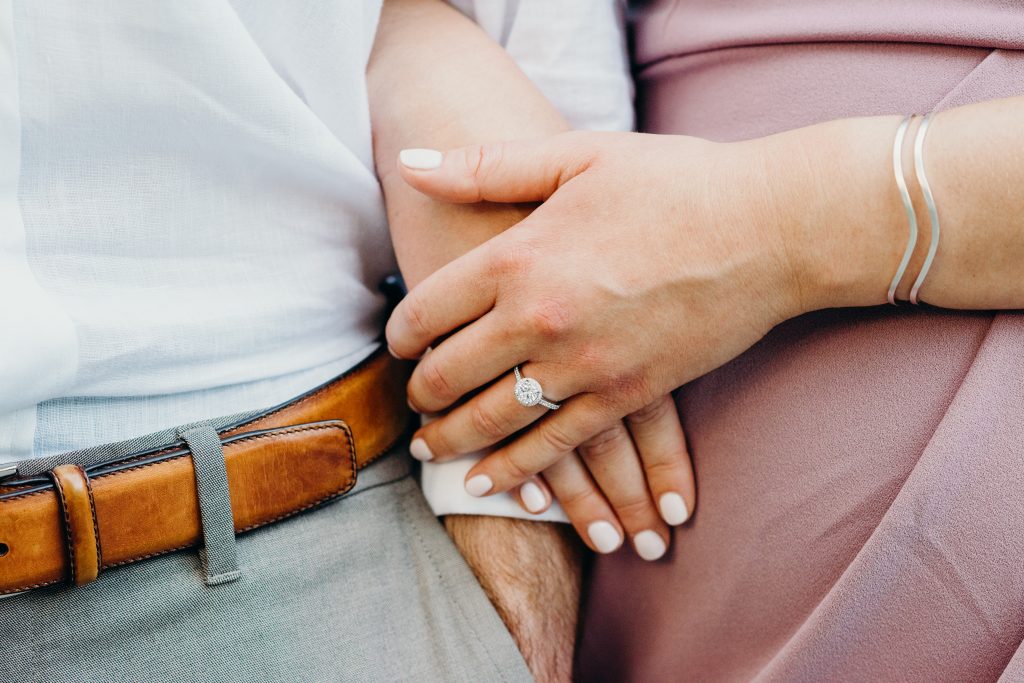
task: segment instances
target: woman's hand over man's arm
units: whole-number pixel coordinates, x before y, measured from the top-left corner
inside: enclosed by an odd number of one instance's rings
[[[564,131],[566,124],[503,52],[472,24],[438,0],[388,0],[385,4],[378,36],[368,70],[375,153],[398,260],[411,287],[445,264],[527,217],[534,205],[457,205],[436,201],[408,187],[398,175],[397,152],[414,141],[439,147],[464,144],[479,139],[520,139]],[[499,608],[538,678],[549,680],[567,679],[571,662],[579,581],[578,551],[562,532],[548,525],[512,520],[460,516],[447,520],[454,538]],[[602,492],[580,459],[568,460],[573,466],[535,480],[547,505],[551,498],[546,480],[557,493],[567,491],[566,510],[580,531],[587,535],[595,521],[603,521],[621,543],[623,528],[633,536],[648,530],[655,535],[663,553],[669,532],[649,494],[636,446],[622,420],[614,420],[611,437],[591,445],[604,467],[596,468],[607,485]],[[677,524],[694,504],[692,476],[676,411],[664,409],[638,415],[634,434],[641,434],[663,460],[672,459],[660,476],[687,498],[668,508]],[[598,548],[592,536],[586,535],[587,543]],[[615,503],[622,503],[621,520]]]
[[[501,446],[468,473],[467,482],[486,495],[512,489],[534,473],[555,466],[611,421],[732,359],[782,321],[819,308],[881,305],[908,240],[907,220],[892,170],[892,145],[900,117],[876,117],[836,121],[747,142],[720,144],[689,137],[571,132],[532,141],[475,145],[435,155],[436,167],[402,168],[404,180],[430,196],[450,202],[545,202],[519,224],[438,271],[411,292],[389,321],[387,337],[397,355],[414,358],[433,345],[409,382],[411,403],[427,413],[447,410],[465,396],[474,396],[418,433],[440,460],[457,454],[462,444]],[[933,122],[923,153],[943,226],[937,256],[920,296],[931,305],[955,308],[1024,308],[1024,212],[1020,211],[1024,184],[1024,97],[971,105],[940,114]],[[564,403],[558,412],[522,414],[501,379],[513,362],[540,381],[549,399]],[[908,271],[917,274],[929,247],[929,224],[925,219]],[[907,276],[898,291],[905,299],[914,277]],[[928,216],[918,192],[918,216]]]

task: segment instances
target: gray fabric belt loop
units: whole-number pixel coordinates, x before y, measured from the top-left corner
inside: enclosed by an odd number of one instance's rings
[[[234,527],[223,449],[218,435],[212,423],[208,421],[178,427],[178,434],[185,442],[191,451],[193,459],[203,535],[204,548],[201,552],[207,585],[215,585],[233,581],[240,577]]]

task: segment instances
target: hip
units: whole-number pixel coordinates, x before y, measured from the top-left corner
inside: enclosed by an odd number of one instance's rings
[[[326,507],[252,532],[237,538],[241,580],[214,586],[204,585],[202,561],[195,552],[183,551],[107,571],[100,581],[75,589],[52,587],[0,600],[0,670],[5,680],[224,680],[496,680],[528,680],[518,651],[475,579],[428,508],[409,472],[409,457],[400,449],[360,472],[360,483],[349,493]]]

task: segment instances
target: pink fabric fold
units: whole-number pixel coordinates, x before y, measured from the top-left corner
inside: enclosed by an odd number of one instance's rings
[[[589,681],[884,681],[1024,680],[1024,424],[1024,314],[880,308],[818,312],[787,322],[739,358],[679,391],[679,404],[696,465],[699,505],[692,521],[677,531],[668,559],[650,564],[624,553],[597,559],[588,582],[578,659],[579,677]],[[822,2],[749,0],[726,2],[651,2],[636,13],[639,102],[645,131],[693,134],[724,140],[744,139],[843,116],[924,111],[1024,93],[1024,6],[1016,2]]]

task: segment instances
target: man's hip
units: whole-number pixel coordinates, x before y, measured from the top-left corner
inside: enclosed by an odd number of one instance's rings
[[[411,415],[402,397],[409,369],[380,351],[344,375],[277,407],[247,415],[207,420],[126,441],[18,464],[17,472],[0,483],[0,594],[10,594],[67,581],[78,586],[95,580],[103,569],[146,559],[182,548],[203,545],[207,555],[207,582],[237,578],[234,536],[322,505],[353,488],[359,470],[390,449],[408,429]]]
[[[0,600],[0,676],[5,680],[360,680],[530,680],[514,643],[474,577],[428,508],[413,478],[408,475],[409,459],[403,446],[361,472],[359,482],[351,491],[327,506],[253,531],[238,537],[239,580],[217,585],[205,585],[203,561],[195,552],[181,551],[106,571],[99,581],[80,587],[53,586]]]

